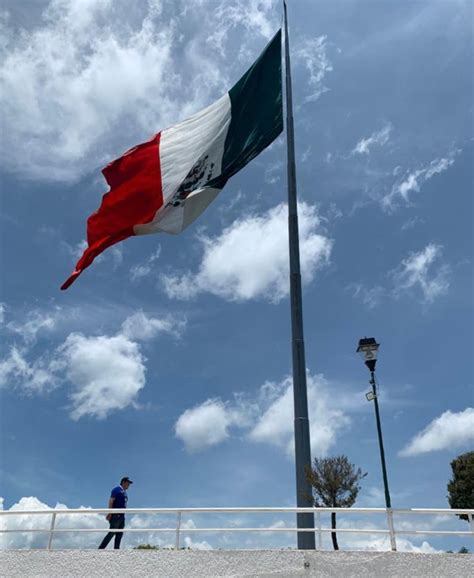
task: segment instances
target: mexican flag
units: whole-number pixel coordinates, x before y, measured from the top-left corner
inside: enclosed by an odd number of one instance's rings
[[[191,224],[217,196],[229,179],[268,146],[283,131],[281,68],[281,29],[269,43],[258,59],[228,93],[206,108],[184,121],[155,135],[152,139],[131,149],[105,167],[102,172],[111,190],[103,196],[101,206],[87,220],[87,236],[88,246],[73,272],[60,289],[67,289],[81,273],[105,249],[131,236],[162,232],[178,234]]]

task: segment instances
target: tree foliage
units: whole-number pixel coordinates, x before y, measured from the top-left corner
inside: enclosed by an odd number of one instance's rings
[[[464,546],[462,546],[458,551],[457,553],[460,554],[468,554],[470,553],[469,549]],[[451,550],[448,550],[447,553],[455,553]]]
[[[176,549],[171,546],[163,546],[153,545],[146,543],[148,544],[140,544],[134,547],[133,549],[142,550],[172,550]],[[187,547],[180,547],[180,550],[191,550],[191,548]]]
[[[451,508],[458,509],[474,509],[474,450],[460,455],[451,462],[451,466],[453,475],[447,486],[449,503]],[[468,515],[461,514],[459,519],[468,520]]]
[[[345,455],[324,458],[314,458],[313,467],[306,468],[306,475],[308,480],[312,486],[313,494],[310,499],[315,507],[351,507],[354,503],[361,488],[360,482],[368,473],[363,473],[361,469],[354,466]],[[337,536],[334,531],[331,534],[334,550],[338,550]],[[336,529],[336,513],[331,513],[331,525],[332,529]]]

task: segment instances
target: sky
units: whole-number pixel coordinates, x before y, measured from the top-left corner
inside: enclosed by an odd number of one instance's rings
[[[217,100],[243,75],[282,23],[282,3],[271,0],[152,0],[130,3],[123,0],[6,0],[0,13],[1,140],[0,415],[0,493],[3,509],[90,508],[106,507],[111,488],[125,475],[135,481],[129,492],[129,507],[238,507],[295,505],[291,345],[287,236],[286,142],[284,134],[233,178],[201,218],[179,236],[159,235],[131,238],[103,253],[66,293],[59,290],[84,248],[86,221],[107,189],[100,170],[123,152]],[[380,344],[377,379],[390,491],[394,508],[446,508],[451,460],[474,447],[473,362],[473,168],[473,8],[470,0],[367,0],[289,1],[304,319],[312,457],[344,454],[367,474],[355,506],[385,506],[373,403],[366,401],[369,375],[356,350],[359,338],[373,335]],[[189,534],[185,545],[197,548],[295,546],[294,534],[275,533],[267,536]],[[467,538],[400,537],[400,549],[429,552],[466,546]],[[375,535],[345,536],[339,539],[346,548],[389,548],[388,539]],[[100,534],[61,534],[54,541],[63,547],[96,547]],[[9,534],[0,538],[2,547],[42,547],[44,535]],[[275,515],[257,519],[242,514],[231,523],[293,526],[293,516]],[[127,548],[140,543],[173,544],[174,536],[133,534],[123,540]],[[69,527],[107,527],[101,515],[70,518]],[[432,516],[430,528],[468,530],[465,522]],[[49,524],[47,520],[15,518],[3,523],[8,528]],[[166,524],[166,520],[131,515],[130,526]],[[360,528],[384,527],[383,519],[359,518]],[[412,529],[416,518],[396,518],[397,528]],[[210,522],[196,515],[184,521],[189,527]],[[358,518],[339,518],[344,527]]]

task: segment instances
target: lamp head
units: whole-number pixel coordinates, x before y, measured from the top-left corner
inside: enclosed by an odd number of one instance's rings
[[[359,340],[357,352],[361,354],[363,358],[366,365],[371,373],[375,371],[375,367],[376,363],[378,350],[380,345],[376,342],[375,338],[371,337],[366,337]]]

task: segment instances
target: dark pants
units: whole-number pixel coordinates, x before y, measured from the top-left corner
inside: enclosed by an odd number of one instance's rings
[[[110,531],[105,537],[99,546],[99,549],[105,549],[113,537],[115,536],[114,549],[119,549],[123,534],[122,532],[114,532]],[[110,530],[117,529],[123,529],[125,525],[125,518],[124,514],[112,514],[109,524],[110,524]]]

